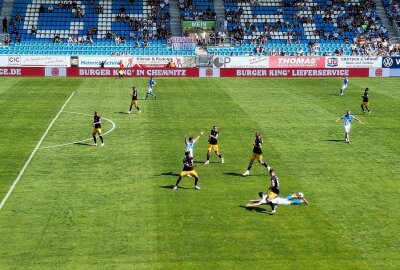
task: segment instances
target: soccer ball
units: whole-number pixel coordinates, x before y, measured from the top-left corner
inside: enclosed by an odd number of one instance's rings
[[[303,198],[304,196],[305,195],[301,192],[298,192],[297,194],[298,198]]]

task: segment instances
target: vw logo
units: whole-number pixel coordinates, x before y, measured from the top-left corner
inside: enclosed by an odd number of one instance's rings
[[[393,65],[393,61],[392,58],[388,57],[387,57],[385,58],[384,58],[382,62],[383,64],[383,66],[387,67],[391,67]]]

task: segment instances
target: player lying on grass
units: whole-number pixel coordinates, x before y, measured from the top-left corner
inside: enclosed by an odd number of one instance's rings
[[[308,205],[310,203],[304,198],[304,194],[302,192],[298,192],[287,196],[283,198],[284,197],[277,197],[273,199],[271,199],[271,202],[276,205],[295,205],[304,204]],[[246,204],[246,207],[257,207],[259,206],[268,204],[267,199],[267,195],[262,192],[259,192],[260,199],[254,200],[249,200],[249,203]]]

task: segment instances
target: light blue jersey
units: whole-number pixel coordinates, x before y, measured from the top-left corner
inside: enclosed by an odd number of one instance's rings
[[[354,116],[350,114],[346,114],[342,116],[342,118],[344,121],[343,120],[344,125],[351,125],[352,122],[354,118]]]

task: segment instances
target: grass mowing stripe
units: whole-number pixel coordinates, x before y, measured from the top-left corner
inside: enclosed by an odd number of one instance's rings
[[[73,92],[64,104],[47,128],[43,135],[34,149],[26,162],[20,172],[3,199],[0,204],[0,210],[1,210],[11,194],[17,184],[22,176],[33,157],[39,148],[50,129],[61,113],[73,96],[75,92]]]

